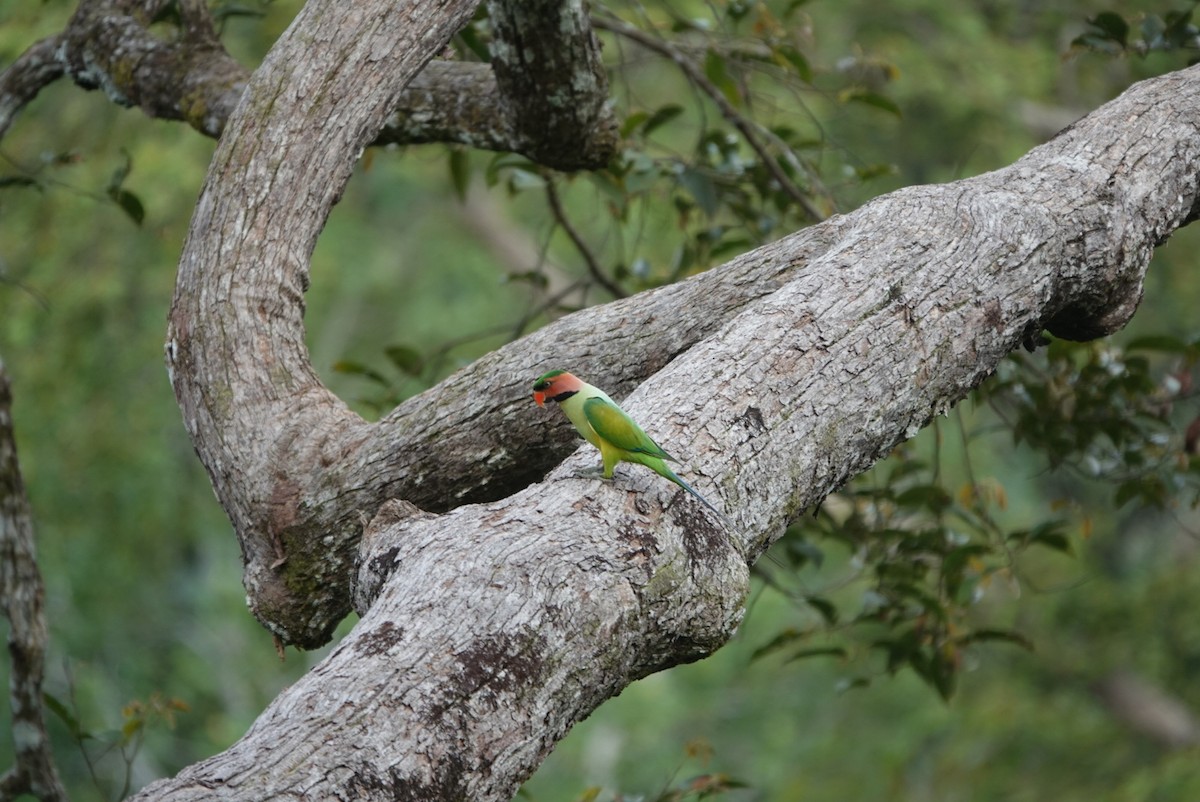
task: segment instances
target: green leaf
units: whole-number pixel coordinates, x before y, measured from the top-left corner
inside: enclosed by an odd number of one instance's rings
[[[336,372],[351,375],[357,375],[362,376],[386,387],[390,386],[390,382],[381,374],[373,369],[360,363],[346,360],[342,360],[334,363],[332,369]]]
[[[134,223],[140,226],[144,220],[145,214],[144,206],[136,194],[130,191],[119,187],[108,187],[107,196],[118,205]]]
[[[508,187],[511,194],[516,194],[526,190],[543,188],[546,184],[545,179],[537,172],[516,167],[510,169],[508,177]]]
[[[876,178],[892,176],[898,174],[897,168],[894,164],[886,163],[878,163],[855,168],[855,175],[859,180],[864,182],[876,179]]]
[[[385,348],[384,353],[399,370],[411,376],[419,376],[424,366],[424,360],[417,350],[408,346],[400,345],[393,345]]]
[[[1191,24],[1191,19],[1195,6],[1182,11],[1169,11],[1165,16],[1165,27],[1162,33],[1162,41],[1166,46],[1180,48],[1191,46],[1197,34],[1197,28]]]
[[[1100,32],[1103,37],[1119,44],[1124,48],[1126,46],[1129,29],[1128,23],[1119,15],[1113,12],[1107,11],[1099,14],[1087,21]]]
[[[924,508],[936,514],[942,513],[952,505],[953,500],[948,492],[939,485],[930,484],[911,487],[898,495],[895,500],[898,505],[909,508]]]
[[[1073,548],[1069,539],[1062,530],[1065,525],[1063,521],[1054,520],[1042,523],[1030,530],[1020,530],[1012,533],[1007,537],[1011,541],[1017,541],[1027,545],[1037,544],[1068,555],[1073,554]]]
[[[469,153],[465,148],[454,147],[450,149],[448,164],[453,186],[460,201],[465,201],[469,184],[470,174]]]
[[[125,149],[121,149],[122,162],[114,171],[107,186],[109,193],[121,187],[128,176],[132,169],[132,157]]]
[[[980,629],[960,637],[956,642],[962,645],[981,642],[1000,641],[1013,644],[1031,652],[1035,651],[1033,643],[1015,631],[996,629]]]
[[[903,116],[900,107],[893,101],[880,93],[856,87],[841,91],[838,96],[839,101],[843,103],[857,102],[882,110],[899,118]]]
[[[708,217],[714,217],[719,209],[719,196],[715,185],[711,178],[704,172],[690,167],[685,167],[678,177],[678,182],[691,196]]]
[[[870,679],[860,676],[859,677],[838,679],[834,691],[840,695],[856,688],[865,688],[870,686]]]
[[[683,111],[682,106],[675,104],[668,104],[659,108],[651,115],[647,118],[641,128],[643,135],[647,136],[656,129],[669,122],[680,115]]]
[[[642,125],[648,119],[649,115],[646,111],[636,111],[626,117],[619,130],[620,137],[624,139],[628,137]]]
[[[42,695],[46,706],[66,727],[73,740],[79,741],[91,737],[90,733],[84,731],[79,721],[70,708],[63,702],[45,690]]]
[[[704,65],[704,72],[709,81],[724,95],[729,102],[736,106],[741,105],[742,101],[741,94],[736,84],[729,74],[725,58],[715,50],[710,49],[707,54]]]
[[[956,689],[958,674],[957,664],[953,654],[947,654],[942,650],[937,650],[929,666],[929,674],[933,685],[943,700],[948,702],[952,697]]]
[[[804,597],[805,602],[819,612],[827,625],[831,626],[836,624],[838,620],[838,611],[835,605],[824,598],[819,596],[812,595]]]
[[[1161,334],[1157,335],[1149,335],[1136,338],[1125,346],[1127,351],[1143,350],[1170,353],[1186,353],[1192,350],[1188,343],[1176,337],[1169,335]]]
[[[523,171],[536,173],[537,168],[535,164],[528,159],[516,154],[506,153],[499,154],[490,161],[484,173],[486,183],[490,187],[496,185],[507,170],[514,169],[519,169]]]
[[[798,49],[788,45],[784,45],[775,49],[774,53],[776,62],[786,67],[790,67],[803,82],[811,84],[813,77],[811,67],[806,57]]]
[[[540,270],[531,270],[529,271],[517,272],[506,274],[505,281],[516,283],[528,283],[538,288],[543,289],[548,286],[549,280],[545,273]]]
[[[1141,25],[1142,36],[1147,48],[1152,49],[1159,49],[1165,46],[1165,42],[1163,35],[1166,29],[1166,25],[1160,16],[1153,14],[1147,14],[1143,19]]]
[[[751,655],[751,660],[756,660],[765,655],[785,647],[797,641],[811,637],[812,632],[799,630],[789,627],[778,634],[765,644],[757,648]]]
[[[847,658],[847,651],[842,647],[830,646],[828,647],[815,647],[797,650],[789,655],[785,662],[792,662],[803,659],[814,657],[836,657],[843,660]]]
[[[37,180],[28,176],[12,175],[0,176],[0,188],[13,187],[33,187],[41,190],[42,186]]]

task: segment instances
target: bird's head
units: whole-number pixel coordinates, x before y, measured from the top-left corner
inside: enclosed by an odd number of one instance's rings
[[[562,402],[583,388],[583,382],[571,373],[560,370],[555,370],[546,373],[537,380],[533,387],[533,398],[539,407],[543,407],[546,400]]]

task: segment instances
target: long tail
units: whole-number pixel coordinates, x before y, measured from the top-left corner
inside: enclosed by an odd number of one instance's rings
[[[733,527],[728,517],[711,503],[688,483],[681,478],[668,466],[664,465],[663,467],[665,471],[663,475],[684,489],[712,511],[728,529]]]

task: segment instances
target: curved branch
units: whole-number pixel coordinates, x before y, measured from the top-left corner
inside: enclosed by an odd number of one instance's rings
[[[60,41],[60,36],[51,36],[39,41],[26,50],[16,61],[0,74],[0,140],[4,136],[17,113],[36,97],[40,90],[63,75],[63,69],[56,56]]]
[[[168,365],[187,428],[241,539],[248,589],[256,615],[284,641],[307,645],[323,641],[349,607],[346,589],[326,589],[310,583],[317,571],[348,571],[360,523],[346,519],[313,540],[307,507],[326,508],[354,487],[340,481],[370,428],[324,388],[309,365],[302,322],[308,263],[316,238],[363,148],[374,136],[407,83],[472,15],[474,2],[453,0],[436,4],[344,3],[316,0],[307,4],[248,84],[245,98],[219,144],[182,255],[167,344]],[[304,597],[304,621],[288,613]],[[318,552],[325,569],[306,564]]]
[[[90,89],[101,89],[113,102],[123,106],[139,107],[150,117],[185,121],[207,136],[218,137],[239,99],[248,74],[220,45],[212,29],[207,9],[192,2],[182,3],[183,32],[178,41],[164,41],[151,34],[147,27],[164,2],[130,3],[119,0],[82,0],[63,34],[58,56],[64,70],[78,85]]]
[[[793,513],[811,504],[975,385],[1010,347],[1045,325],[1066,336],[1092,336],[1117,327],[1134,308],[1148,250],[1184,220],[1166,200],[1193,197],[1193,71],[1134,87],[1127,95],[1007,170],[937,189],[907,190],[741,257],[692,280],[571,316],[485,358],[371,426],[354,416],[316,381],[304,351],[301,315],[309,249],[343,175],[269,166],[319,163],[314,154],[355,153],[351,140],[312,142],[304,132],[312,119],[335,119],[350,127],[350,111],[278,105],[283,76],[260,97],[277,115],[255,131],[259,139],[221,149],[185,255],[168,354],[188,426],[242,542],[252,609],[284,642],[319,645],[349,608],[348,582],[361,531],[360,515],[395,497],[435,511],[506,496],[536,480],[574,446],[569,427],[531,414],[527,383],[546,368],[571,367],[621,395],[688,352],[713,354],[679,378],[680,387],[705,386],[744,374],[762,383],[771,347],[827,383],[830,370],[850,371],[826,355],[836,342],[888,353],[886,381],[861,382],[856,367],[842,387],[819,383],[801,407],[858,437],[844,459],[828,456],[832,433],[780,432],[783,465],[805,454],[804,467],[760,474],[741,458],[704,468],[703,453],[723,441],[708,429],[742,431],[744,449],[770,431],[766,411],[780,399],[730,379],[721,400],[678,399],[698,466],[715,479],[736,509],[759,509],[745,552],[755,554]],[[955,342],[944,345],[921,329],[931,320],[953,322]],[[1153,187],[1171,187],[1176,195],[1144,195],[1147,164],[1161,166]],[[940,371],[949,383],[906,394],[906,384]],[[224,176],[233,187],[219,216],[211,194]],[[1121,139],[1130,114],[1155,135]],[[876,391],[857,414],[839,393]],[[959,332],[981,326],[987,342],[959,343]],[[907,406],[878,409],[890,394],[905,397]],[[779,305],[805,313],[779,324]],[[951,357],[967,360],[969,369],[932,360]],[[302,88],[288,99],[329,96]],[[810,416],[787,414],[794,427]],[[887,341],[884,322],[899,327]]]

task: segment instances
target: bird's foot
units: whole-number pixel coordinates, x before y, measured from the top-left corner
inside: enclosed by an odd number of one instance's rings
[[[602,466],[586,469],[581,469],[576,472],[576,476],[583,478],[596,478],[605,479],[604,474],[604,470]]]

